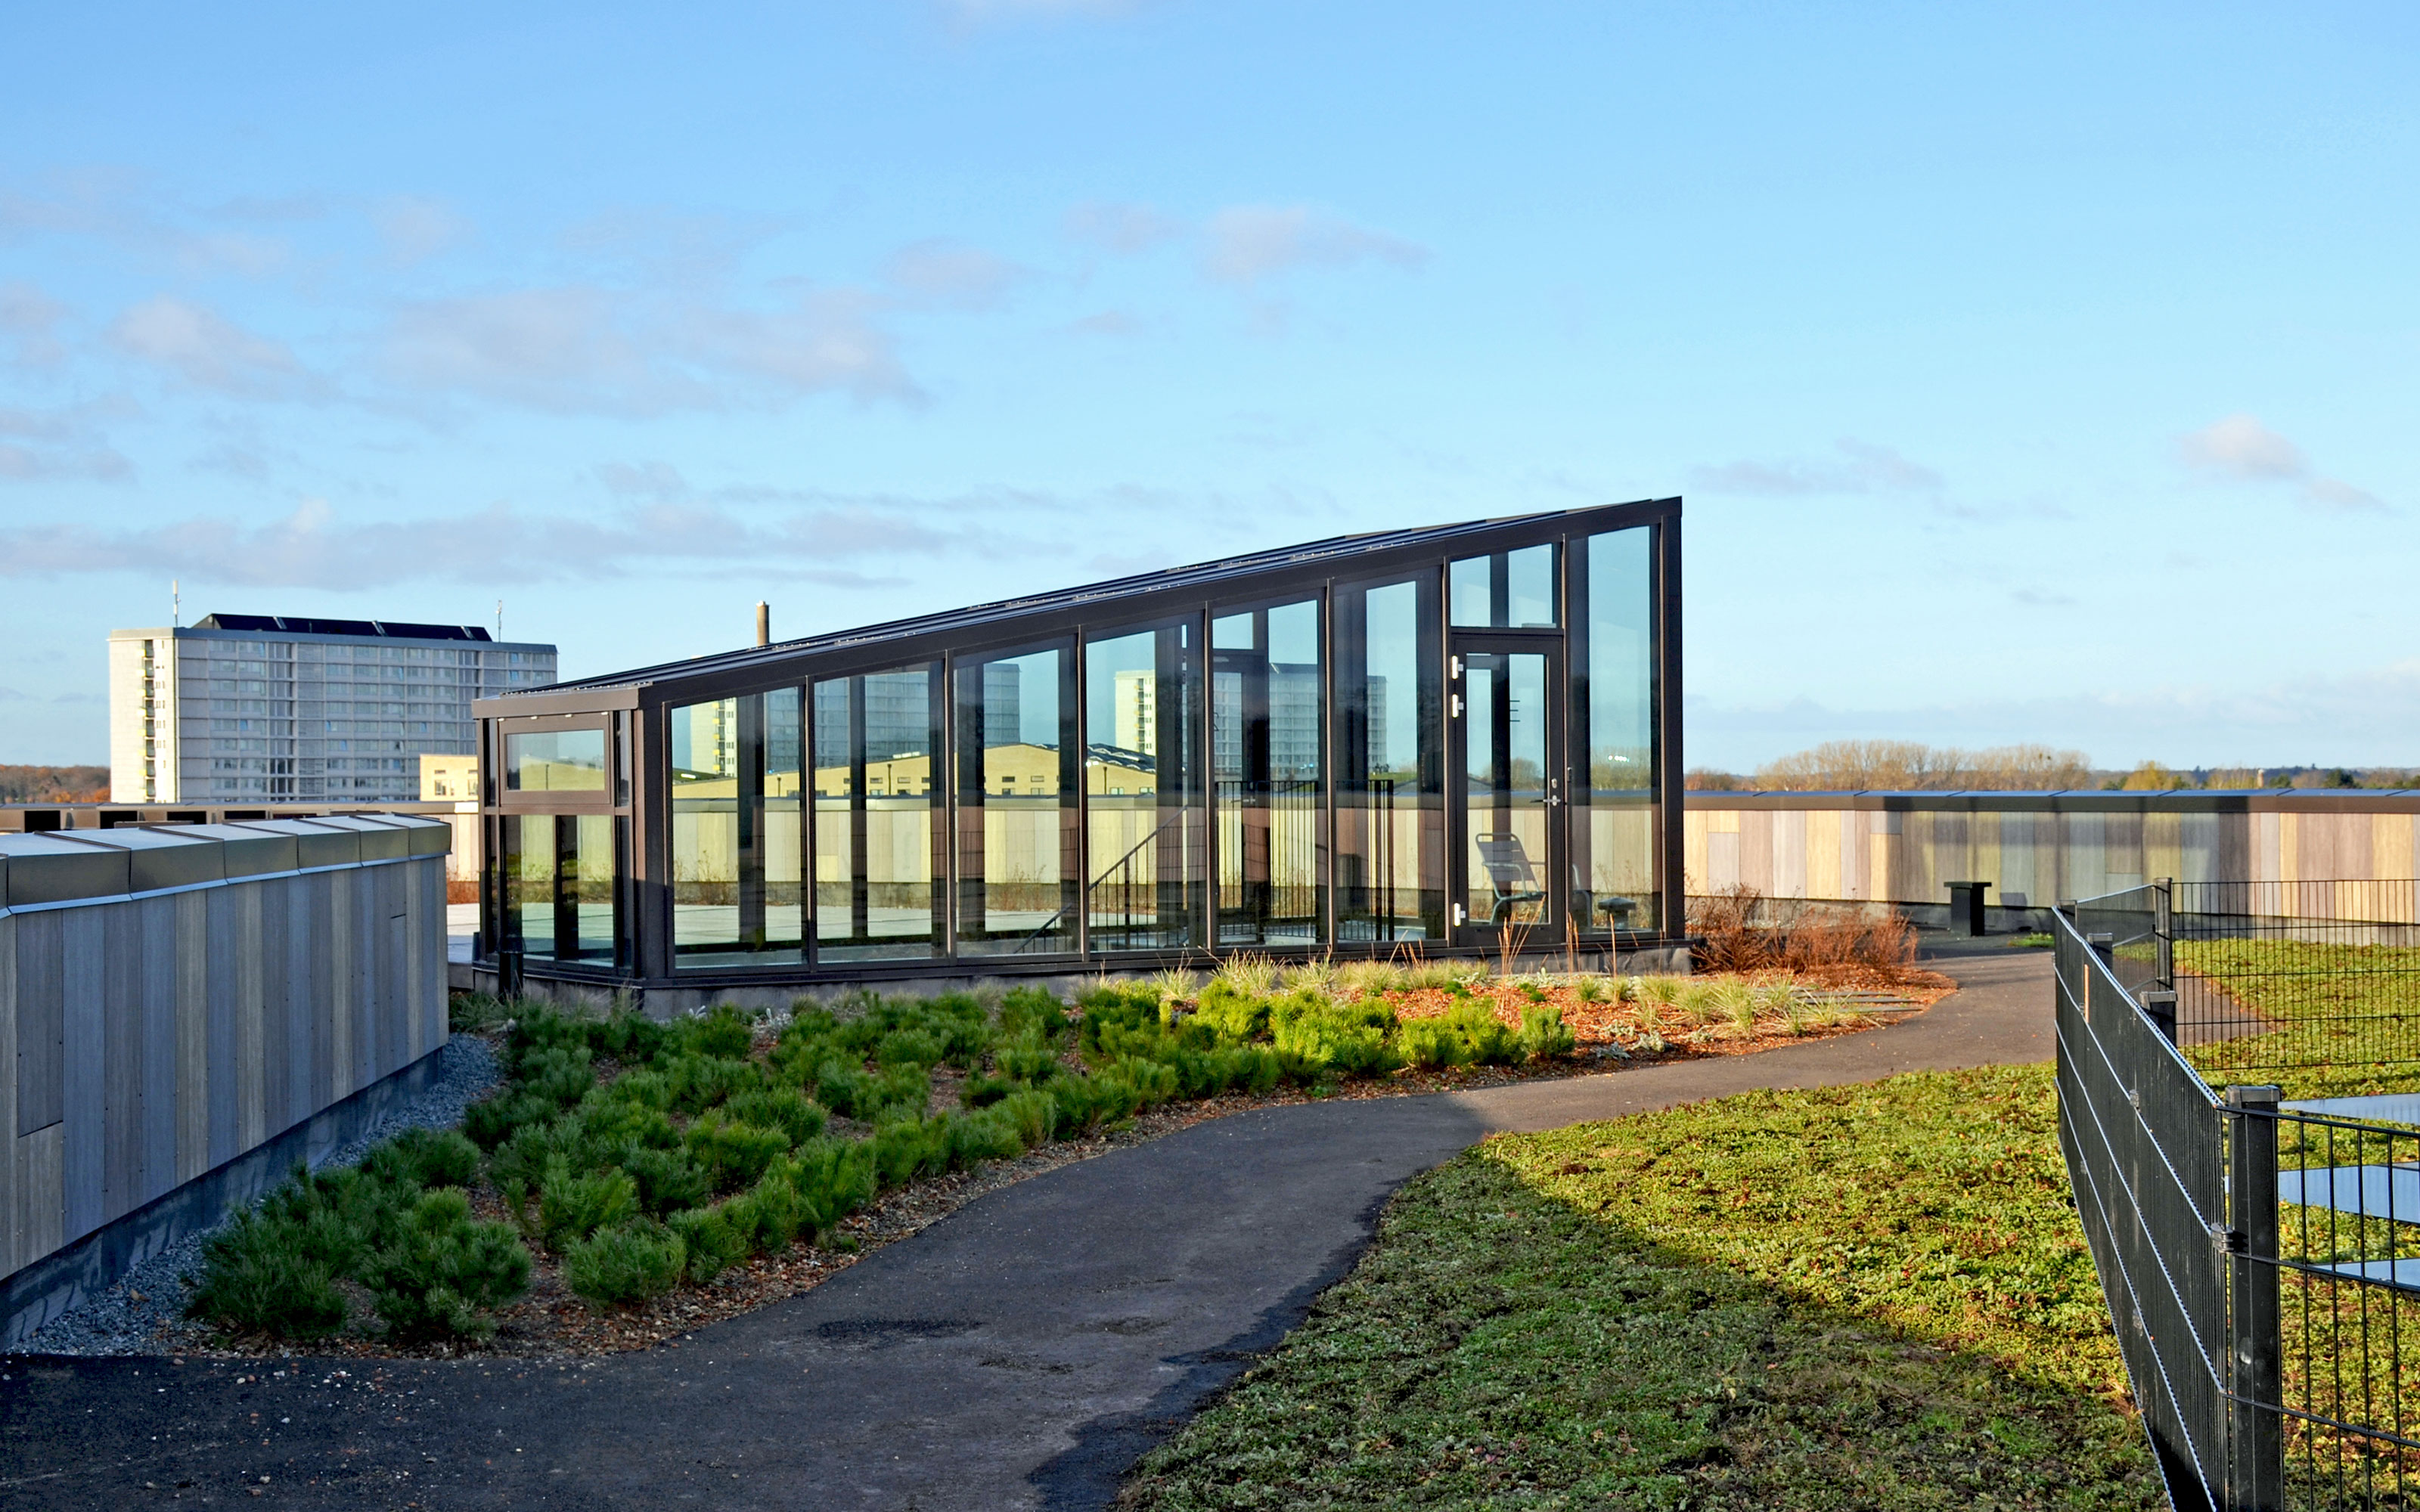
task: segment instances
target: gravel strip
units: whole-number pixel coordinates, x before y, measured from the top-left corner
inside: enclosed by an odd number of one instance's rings
[[[43,1326],[17,1348],[21,1352],[95,1356],[157,1353],[186,1341],[217,1335],[183,1319],[184,1274],[198,1271],[200,1252],[209,1232],[191,1235],[132,1269],[112,1286]],[[334,1150],[318,1168],[351,1166],[377,1142],[411,1128],[449,1128],[460,1122],[465,1108],[497,1085],[500,1074],[495,1056],[484,1040],[456,1034],[441,1051],[436,1078],[411,1101],[391,1111],[365,1134]]]

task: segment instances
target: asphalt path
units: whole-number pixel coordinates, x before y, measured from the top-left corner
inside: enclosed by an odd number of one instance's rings
[[[1131,1463],[1303,1318],[1313,1297],[1351,1268],[1396,1186],[1488,1134],[1621,1116],[1745,1090],[1851,1084],[1907,1071],[2046,1060],[2052,1055],[2049,954],[1989,942],[1942,949],[1933,961],[1962,990],[1892,1027],[1767,1051],[1464,1093],[1288,1105],[1218,1119],[994,1192],[803,1294],[644,1352],[569,1363],[0,1358],[0,1505],[13,1509],[220,1505],[623,1508],[694,1502],[735,1509],[1089,1508],[1106,1505]]]

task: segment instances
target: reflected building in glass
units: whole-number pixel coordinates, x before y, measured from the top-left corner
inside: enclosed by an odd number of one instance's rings
[[[1679,501],[1667,500],[1342,538],[480,701],[481,802],[489,835],[478,957],[489,970],[513,951],[528,979],[691,996],[830,981],[1202,964],[1231,949],[1346,957],[1518,953],[1594,958],[1672,944],[1682,894],[1679,827],[1664,812],[1679,796]]]

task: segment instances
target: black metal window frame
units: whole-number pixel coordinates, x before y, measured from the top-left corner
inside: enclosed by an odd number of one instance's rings
[[[1103,958],[1084,936],[1083,890],[1091,863],[1082,765],[1084,645],[1102,632],[1187,617],[1200,627],[1203,671],[1196,693],[1198,754],[1206,785],[1213,758],[1209,629],[1212,619],[1248,608],[1317,600],[1321,666],[1320,914],[1316,944],[1235,947],[1269,954],[1389,955],[1399,944],[1341,940],[1333,870],[1337,838],[1338,665],[1333,594],[1339,587],[1434,577],[1436,643],[1441,662],[1458,634],[1510,635],[1557,642],[1567,698],[1586,674],[1574,659],[1572,573],[1585,571],[1589,537],[1638,528],[1651,531],[1652,793],[1658,910],[1653,931],[1582,932],[1578,940],[1590,950],[1678,941],[1683,856],[1682,826],[1670,809],[1680,796],[1680,500],[1667,499],[1409,532],[1361,549],[1306,547],[1217,576],[1224,563],[1019,601],[797,645],[730,654],[706,666],[674,664],[600,680],[511,693],[479,702],[489,863],[483,870],[483,926],[496,909],[496,818],[531,806],[500,803],[501,729],[538,720],[608,728],[609,790],[628,773],[629,801],[600,809],[629,820],[621,857],[628,948],[610,973],[562,965],[565,976],[603,975],[637,986],[736,986],[1047,970],[1111,963],[1126,968],[1202,961],[1229,950],[1217,942],[1216,854],[1204,851],[1209,917],[1203,944],[1164,952],[1121,951]],[[1074,949],[1020,955],[959,954],[961,910],[954,791],[939,818],[948,875],[934,879],[949,899],[948,949],[926,959],[821,963],[810,903],[804,965],[670,970],[668,756],[672,708],[796,687],[811,727],[813,682],[939,663],[948,716],[934,760],[956,785],[958,724],[954,681],[960,665],[1056,645],[1072,651],[1062,679],[1076,685],[1060,724],[1077,733],[1072,820],[1077,856]],[[1497,630],[1453,626],[1447,572],[1453,560],[1554,544],[1558,628]],[[807,896],[813,899],[814,802],[802,793],[800,847]],[[1449,933],[1420,948],[1440,956],[1487,953]],[[1565,788],[1581,732],[1565,710]],[[492,927],[482,929],[483,954],[492,949]],[[1216,841],[1205,794],[1205,835]]]

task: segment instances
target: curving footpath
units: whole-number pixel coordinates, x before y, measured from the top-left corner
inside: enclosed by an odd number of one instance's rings
[[[480,1507],[652,1507],[688,1502],[730,1508],[1067,1508],[1105,1506],[1133,1460],[1302,1318],[1312,1297],[1350,1269],[1396,1185],[1492,1133],[1548,1128],[1749,1090],[1848,1084],[1909,1071],[2047,1060],[2052,1053],[2048,953],[1980,942],[1931,957],[1962,989],[1931,1010],[1888,1028],[1772,1051],[1466,1093],[1286,1106],[1222,1119],[996,1191],[803,1295],[698,1332],[675,1347],[583,1363],[299,1361],[280,1363],[9,1357],[0,1367],[0,1504],[23,1509],[143,1504]]]

